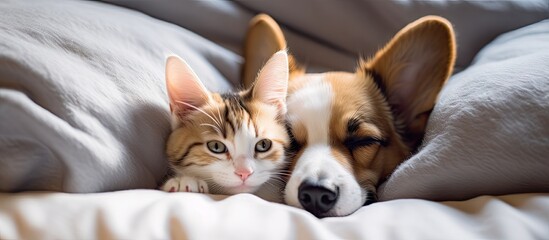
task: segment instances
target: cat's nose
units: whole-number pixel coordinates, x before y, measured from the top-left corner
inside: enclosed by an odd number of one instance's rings
[[[253,174],[253,170],[249,169],[237,169],[235,172],[236,175],[240,177],[242,181],[245,181],[249,176]]]

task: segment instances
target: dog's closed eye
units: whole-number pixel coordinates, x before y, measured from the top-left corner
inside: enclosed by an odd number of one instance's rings
[[[347,135],[343,143],[348,149],[352,151],[357,148],[362,147],[367,147],[375,144],[379,144],[385,146],[387,141],[381,137],[375,136],[379,134],[379,130],[372,125],[373,124],[368,124],[359,118],[350,118],[347,124]]]
[[[381,144],[379,145],[384,146],[386,145],[386,141],[382,139],[380,139],[376,137],[367,136],[367,137],[354,136],[350,136],[345,139],[345,140],[343,144],[351,151],[357,148],[370,146],[376,144]]]

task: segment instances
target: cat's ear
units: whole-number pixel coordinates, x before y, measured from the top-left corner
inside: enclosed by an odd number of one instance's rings
[[[286,100],[288,85],[289,73],[288,56],[285,50],[277,52],[271,57],[260,71],[257,77],[254,85],[252,89],[252,95],[254,99],[276,106],[282,116],[286,113]]]
[[[166,63],[166,85],[170,103],[170,109],[172,113],[178,116],[183,116],[207,103],[210,97],[210,93],[205,87],[191,68],[185,61],[177,56],[173,55],[167,58]]]

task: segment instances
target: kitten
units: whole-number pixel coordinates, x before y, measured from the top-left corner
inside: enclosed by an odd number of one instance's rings
[[[273,55],[259,73],[253,86],[249,89],[235,93],[218,94],[210,92],[206,89],[192,69],[180,57],[170,56],[166,61],[166,81],[172,116],[172,132],[167,142],[167,153],[170,168],[175,175],[160,188],[165,191],[176,191],[221,194],[254,193],[264,184],[270,194],[281,195],[282,179],[286,166],[285,151],[290,141],[285,126],[286,100],[288,81],[288,56],[284,50]]]

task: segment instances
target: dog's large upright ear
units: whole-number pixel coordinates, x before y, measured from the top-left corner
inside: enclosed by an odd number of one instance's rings
[[[361,64],[360,70],[372,75],[381,90],[388,100],[398,128],[403,136],[404,140],[411,149],[416,149],[422,139],[430,112],[434,106],[437,96],[445,82],[452,73],[455,60],[456,49],[453,29],[451,25],[446,19],[435,16],[426,16],[415,21],[398,32],[392,40],[371,59]]]
[[[251,19],[245,41],[244,50],[245,64],[242,73],[242,83],[244,88],[250,88],[255,80],[260,70],[270,57],[278,51],[286,49],[286,42],[282,31],[276,22],[269,16],[265,14],[260,14]]]

